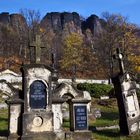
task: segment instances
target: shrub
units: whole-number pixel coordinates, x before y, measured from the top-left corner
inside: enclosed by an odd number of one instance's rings
[[[109,96],[110,90],[111,92],[112,86],[110,85],[101,84],[97,84],[93,83],[95,84],[85,83],[81,83],[77,85],[77,88],[80,90],[84,91],[84,90],[89,92],[91,96],[92,97],[99,98],[101,96]]]

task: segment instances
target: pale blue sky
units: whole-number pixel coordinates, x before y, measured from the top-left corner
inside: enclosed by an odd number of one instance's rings
[[[66,11],[67,12],[77,12],[81,15],[85,17],[87,17],[92,14],[95,14],[101,17],[101,13],[104,12],[108,11],[109,13],[113,13],[120,14],[124,16],[128,17],[130,23],[131,22],[140,25],[140,4],[140,0],[0,0],[0,12],[18,13],[19,11],[19,9],[25,9],[39,10],[42,16],[42,17],[46,15],[47,12],[62,12]]]

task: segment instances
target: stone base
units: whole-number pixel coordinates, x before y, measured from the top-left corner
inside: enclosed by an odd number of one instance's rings
[[[25,135],[21,137],[21,140],[64,140],[64,134],[60,135],[58,135],[53,132],[49,132],[47,133],[42,133],[27,135]]]
[[[50,132],[42,134],[43,133],[34,134],[26,136],[22,136],[21,139],[22,140],[93,140],[92,136],[92,132],[88,131],[76,132],[67,131],[69,132],[57,132],[59,133]]]
[[[51,111],[33,111],[29,113],[25,113],[23,114],[22,125],[22,130],[23,128],[22,133],[24,135],[30,135],[37,134],[35,135],[42,133],[40,134],[45,133],[43,134],[48,133],[49,133],[53,131],[53,124],[52,115],[53,115]]]
[[[92,136],[92,132],[88,131],[78,131],[80,132],[76,131],[78,132],[66,132],[65,135],[65,140],[93,140]]]
[[[12,134],[8,136],[7,140],[20,140],[20,136],[16,135],[12,135]]]

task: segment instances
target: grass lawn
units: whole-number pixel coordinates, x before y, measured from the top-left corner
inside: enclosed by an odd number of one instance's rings
[[[0,109],[0,137],[3,136],[7,136],[8,132],[8,113],[7,109]]]
[[[0,131],[3,130],[7,130],[8,128],[8,113],[7,109],[0,109]]]
[[[129,136],[121,136],[118,129],[113,129],[109,130],[105,130],[95,131],[93,133],[93,138],[96,140],[140,140],[140,133],[139,135]]]
[[[108,126],[116,125],[118,124],[119,116],[118,110],[117,103],[115,99],[111,99],[103,101],[102,101],[98,99],[92,99],[92,106],[93,110],[95,108],[100,109],[102,117],[101,115],[101,118],[97,118],[96,120],[89,120],[89,126],[101,127]],[[105,103],[107,105],[101,105],[100,106],[101,102]]]
[[[96,128],[99,127],[110,126],[114,125],[118,125],[118,123],[119,117],[117,104],[115,99],[110,99],[105,101],[107,105],[100,105],[100,100],[96,99],[92,99],[92,108],[97,108],[101,110],[102,117],[95,120],[96,119],[90,119],[89,122],[89,126],[93,131],[92,130],[93,138],[95,140],[140,140],[140,133],[139,135],[131,136],[121,136],[119,130],[119,129],[115,128],[117,129],[100,130],[94,129]],[[1,109],[0,112],[0,136],[3,136],[7,134],[8,126],[8,113],[7,109]],[[69,130],[69,126],[70,126],[69,120],[64,120],[63,126],[64,130]],[[91,128],[95,128],[93,129]]]
[[[101,118],[97,118],[96,120],[89,120],[89,125],[92,129],[93,126],[94,128],[97,127],[102,127],[107,126],[118,125],[119,119],[118,107],[117,104],[116,99],[111,99],[104,101],[107,105],[106,106],[104,105],[100,105],[101,100],[97,99],[92,99],[92,108],[99,108],[101,110],[101,114],[102,114]],[[139,135],[131,136],[121,136],[120,133],[119,129],[115,128],[117,129],[100,130],[93,130],[93,138],[97,140],[140,140],[140,133]]]
[[[98,99],[92,99],[92,108],[97,108],[101,110],[102,117],[100,118],[94,119],[90,119],[89,122],[89,128],[93,130],[92,131],[93,139],[98,140],[140,140],[140,133],[139,135],[131,136],[121,136],[118,128],[114,129],[98,130],[94,129],[97,127],[101,127],[108,126],[118,125],[119,120],[119,116],[117,104],[116,99],[111,99],[103,101],[108,105],[100,105],[100,100]],[[69,126],[70,126],[69,120],[64,120],[63,126],[64,130],[69,130]]]

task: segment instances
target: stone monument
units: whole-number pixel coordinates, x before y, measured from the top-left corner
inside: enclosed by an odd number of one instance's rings
[[[123,61],[123,55],[120,51],[120,49],[117,49],[117,54],[113,57],[118,60],[119,64],[119,67],[120,71],[116,76],[112,77],[112,81],[114,85],[115,92],[117,99],[119,111],[119,120],[120,132],[125,135],[128,135],[133,134],[137,132],[139,132],[140,128],[140,112],[139,105],[136,92],[136,85],[135,81],[132,80],[128,72],[125,71]]]
[[[53,55],[53,62],[52,67],[47,66],[43,64],[42,65],[40,61],[41,51],[41,46],[40,37],[36,35],[36,40],[30,45],[35,47],[36,54],[35,59],[31,64],[27,64],[23,65],[21,69],[22,73],[22,89],[21,93],[17,93],[8,101],[9,107],[9,135],[8,139],[13,140],[21,139],[22,140],[65,140],[69,138],[69,137],[73,140],[79,139],[84,140],[91,140],[91,132],[88,131],[88,112],[89,104],[88,104],[91,100],[91,98],[87,92],[77,90],[74,86],[69,83],[58,83],[58,74],[55,68],[56,64],[55,63],[55,55]],[[70,116],[70,131],[66,132],[62,129],[63,118],[62,113],[62,105],[65,101],[69,104]],[[82,136],[85,135],[85,137]]]
[[[41,51],[41,45],[40,36],[36,35],[36,40],[29,46],[34,46],[35,48],[35,59],[34,64],[25,65],[22,67],[23,79],[23,85],[24,103],[24,107],[22,117],[22,135],[21,139],[35,139],[37,138],[43,140],[47,139],[44,137],[49,137],[49,132],[53,132],[53,115],[52,108],[51,95],[52,95],[51,91],[51,87],[52,77],[51,75],[53,71],[53,69],[47,66],[40,63]],[[51,137],[53,136],[52,134]]]
[[[65,132],[65,139],[78,140],[78,139],[85,140],[91,140],[91,133],[92,132],[88,131],[88,104],[91,100],[91,98],[87,92],[85,93],[82,91],[77,90],[74,86],[69,83],[60,83],[55,89],[52,96],[52,104],[53,110],[55,110],[54,116],[58,116],[54,118],[54,121],[57,119],[56,123],[54,123],[54,130],[57,132],[61,130],[62,122],[62,104],[66,102],[67,102],[69,106],[70,126],[70,131]]]

